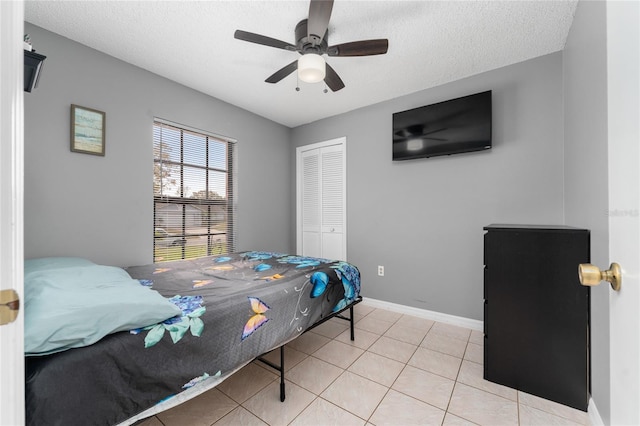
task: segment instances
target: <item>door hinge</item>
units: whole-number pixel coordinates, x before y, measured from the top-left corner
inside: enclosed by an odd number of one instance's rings
[[[4,325],[13,322],[17,317],[19,312],[20,304],[18,293],[12,289],[6,290],[0,290],[0,325]]]

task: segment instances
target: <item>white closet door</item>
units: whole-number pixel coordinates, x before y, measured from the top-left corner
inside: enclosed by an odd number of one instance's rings
[[[297,148],[297,214],[298,226],[297,237],[298,253],[307,256],[346,260],[346,171],[345,138],[338,139]]]

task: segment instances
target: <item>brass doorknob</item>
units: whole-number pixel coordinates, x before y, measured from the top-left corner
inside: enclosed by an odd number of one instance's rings
[[[622,273],[620,265],[616,263],[611,263],[609,270],[601,271],[598,267],[591,264],[580,264],[578,270],[580,282],[583,286],[593,286],[598,285],[602,280],[607,281],[611,284],[611,288],[616,291],[619,291],[621,287]]]
[[[17,318],[20,305],[19,297],[16,291],[12,289],[6,290],[0,290],[0,325],[4,325],[13,322]]]

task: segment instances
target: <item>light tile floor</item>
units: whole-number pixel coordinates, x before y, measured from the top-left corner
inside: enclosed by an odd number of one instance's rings
[[[481,332],[370,307],[362,303],[355,307],[356,329],[355,341],[351,342],[347,321],[333,319],[292,341],[285,347],[286,381],[286,400],[282,404],[279,399],[279,375],[263,363],[253,362],[215,388],[181,405],[142,422],[141,426],[302,425],[488,425],[590,425],[588,414],[544,399],[483,380],[483,337]],[[279,362],[279,351],[271,354],[274,362]]]

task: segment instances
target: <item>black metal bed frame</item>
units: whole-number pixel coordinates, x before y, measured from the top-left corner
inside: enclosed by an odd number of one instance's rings
[[[305,330],[303,333],[305,333],[333,318],[337,318],[351,322],[350,323],[350,337],[351,341],[355,341],[354,326],[354,306],[362,301],[362,296],[358,296],[352,303],[341,310],[321,319]],[[280,372],[280,401],[284,403],[285,397],[285,378],[284,355],[284,345],[279,346],[280,354],[280,365],[275,364],[268,360],[263,358],[264,354],[255,359]],[[349,310],[349,317],[346,317],[341,314],[347,310]]]

